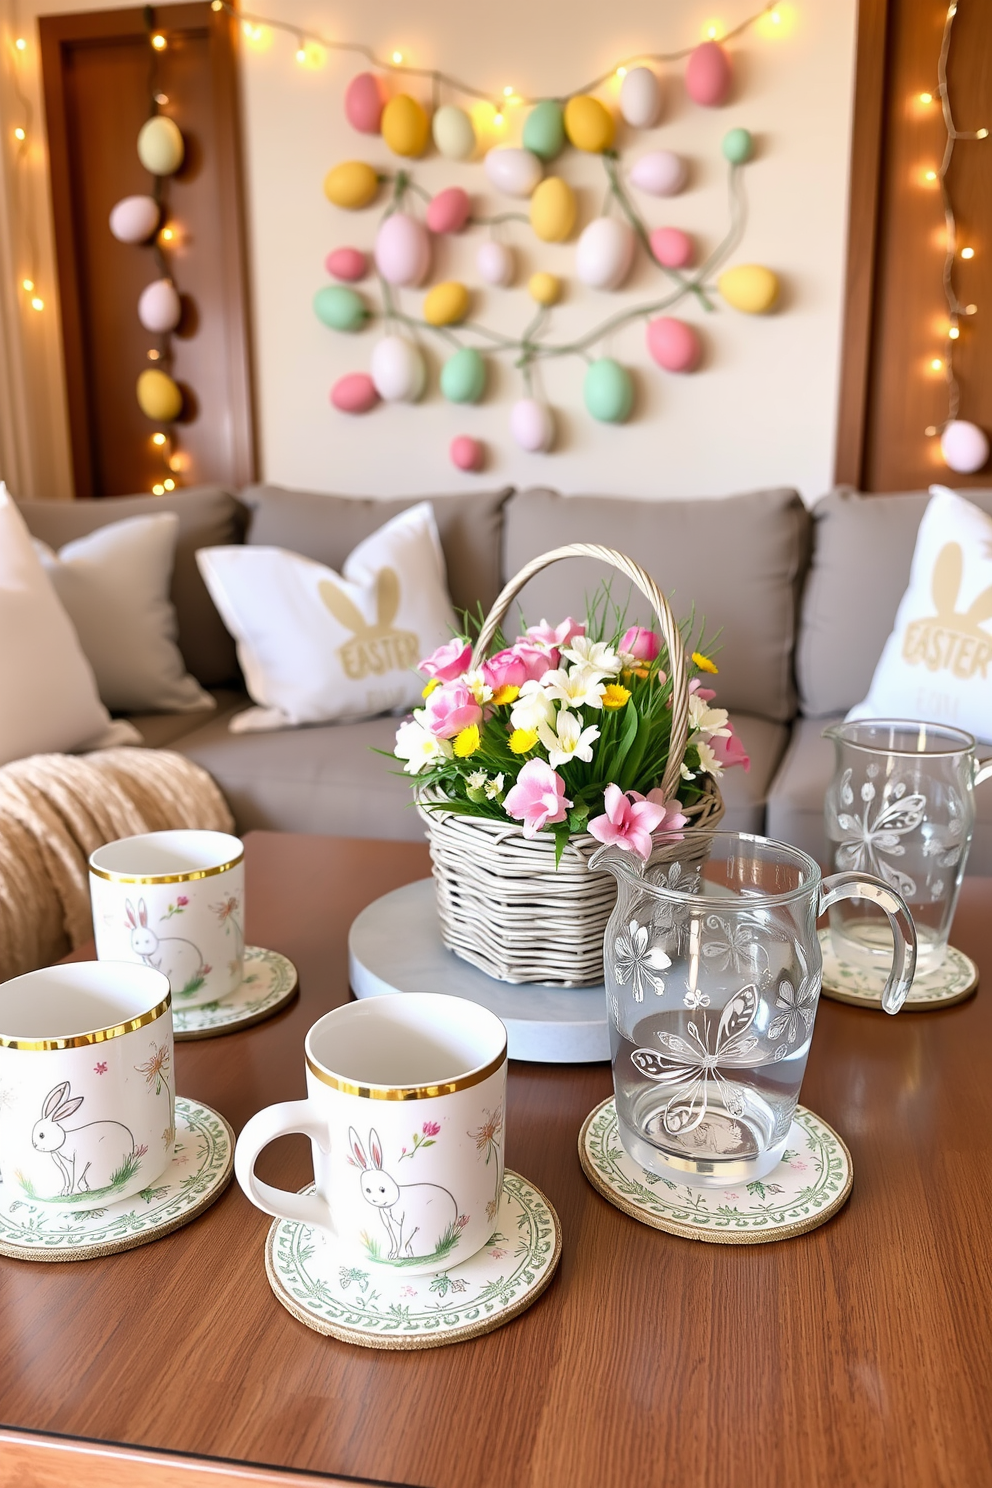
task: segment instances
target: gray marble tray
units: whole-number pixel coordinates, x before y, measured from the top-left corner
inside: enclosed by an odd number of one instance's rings
[[[492,1010],[507,1026],[509,1057],[526,1061],[556,1063],[602,1062],[611,1059],[604,984],[580,988],[563,988],[540,984],[509,984],[498,981],[448,951],[441,943],[433,879],[424,879],[397,889],[369,905],[354,921],[349,932],[349,971],[351,986],[358,998],[401,992],[434,992],[467,998]]]

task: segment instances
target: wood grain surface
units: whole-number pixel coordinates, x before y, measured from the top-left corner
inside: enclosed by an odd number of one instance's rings
[[[511,1066],[506,1160],[545,1190],[563,1221],[564,1253],[557,1277],[536,1307],[491,1336],[426,1354],[374,1353],[320,1337],[293,1320],[271,1295],[262,1266],[268,1219],[249,1205],[235,1184],[202,1219],[158,1243],[120,1256],[54,1267],[0,1260],[0,1421],[21,1431],[45,1431],[421,1488],[609,1488],[634,1484],[716,1488],[975,1485],[992,1482],[989,1340],[992,1335],[992,1079],[992,880],[966,882],[952,939],[978,961],[984,982],[975,998],[946,1011],[890,1017],[821,1001],[802,1100],[839,1130],[853,1153],[856,1183],[848,1206],[825,1227],[788,1243],[727,1249],[666,1236],[619,1213],[584,1182],[576,1154],[576,1134],[587,1112],[611,1092],[609,1066]],[[347,926],[365,903],[428,870],[427,851],[419,845],[253,834],[248,839],[248,939],[289,954],[300,970],[301,998],[269,1022],[222,1039],[176,1047],[178,1090],[216,1106],[237,1129],[261,1105],[304,1095],[302,1036],[318,1015],[347,998]],[[310,1177],[306,1145],[294,1137],[268,1149],[261,1174],[295,1187]]]

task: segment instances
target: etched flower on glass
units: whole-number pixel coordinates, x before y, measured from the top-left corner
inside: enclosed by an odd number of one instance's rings
[[[901,838],[919,828],[926,811],[926,797],[918,792],[906,794],[906,784],[896,781],[886,782],[877,810],[872,820],[871,809],[878,793],[873,779],[867,779],[859,789],[864,812],[844,811],[837,814],[838,825],[845,834],[837,848],[836,863],[840,869],[875,873],[906,898],[915,898],[917,886],[913,878],[886,858],[905,856],[906,848]],[[840,802],[847,807],[854,806],[854,794],[851,784],[852,769],[843,772],[840,788]],[[869,776],[874,768],[869,766]]]
[[[813,980],[802,980],[797,991],[789,979],[783,979],[779,984],[776,995],[776,1008],[780,1009],[769,1024],[768,1033],[769,1041],[784,1037],[785,1043],[775,1051],[775,1060],[785,1057],[790,1047],[802,1036],[811,1030],[817,1007],[818,991]]]
[[[671,967],[671,958],[658,946],[648,947],[649,932],[647,927],[632,919],[616,938],[614,945],[616,959],[614,971],[617,982],[622,985],[631,983],[633,997],[636,1002],[643,1002],[645,986],[650,987],[659,996],[664,995],[665,981],[656,973]]]

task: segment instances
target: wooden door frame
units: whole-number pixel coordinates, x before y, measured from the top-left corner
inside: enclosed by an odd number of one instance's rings
[[[225,244],[224,316],[231,405],[229,409],[235,464],[232,483],[240,487],[256,478],[256,449],[245,223],[240,204],[244,201],[240,95],[238,72],[238,22],[224,10],[214,11],[207,0],[190,0],[186,3],[157,7],[155,13],[170,31],[208,32],[217,148],[217,194]],[[146,35],[144,11],[140,8],[39,17],[39,30],[65,374],[75,495],[78,500],[96,495],[89,416],[81,292],[74,249],[73,196],[64,90],[61,85],[64,51],[73,44]]]

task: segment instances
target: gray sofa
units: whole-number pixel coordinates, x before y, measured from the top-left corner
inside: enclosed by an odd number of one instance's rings
[[[824,860],[823,797],[833,769],[833,749],[822,730],[864,697],[906,584],[926,492],[874,498],[840,490],[823,498],[810,513],[791,489],[766,490],[717,500],[649,500],[561,495],[549,489],[481,491],[433,497],[453,601],[459,608],[488,609],[505,579],[536,554],[570,540],[606,543],[630,553],[659,581],[679,615],[694,607],[717,646],[719,704],[727,707],[752,761],[749,773],[733,768],[722,779],[727,826],[777,836]],[[374,751],[390,749],[397,722],[390,718],[259,734],[230,734],[227,723],[247,703],[232,643],[201,582],[194,555],[198,547],[240,542],[287,547],[339,569],[353,547],[391,516],[424,496],[385,502],[255,486],[234,494],[204,487],[155,499],[155,509],[178,512],[180,530],[173,587],[180,643],[188,668],[217,698],[216,712],[134,718],[147,746],[176,749],[208,769],[226,795],[241,831],[255,828],[419,840],[423,830],[410,805],[409,781]],[[24,503],[20,509],[34,535],[56,548],[99,525],[150,509],[148,497],[65,503]],[[579,614],[606,571],[583,560],[553,566],[530,582],[518,601],[529,621]],[[992,874],[992,788],[978,792],[979,823],[969,865],[973,873]],[[643,620],[643,601],[624,582],[613,585],[613,599]],[[970,491],[968,496],[992,515],[992,491]]]

